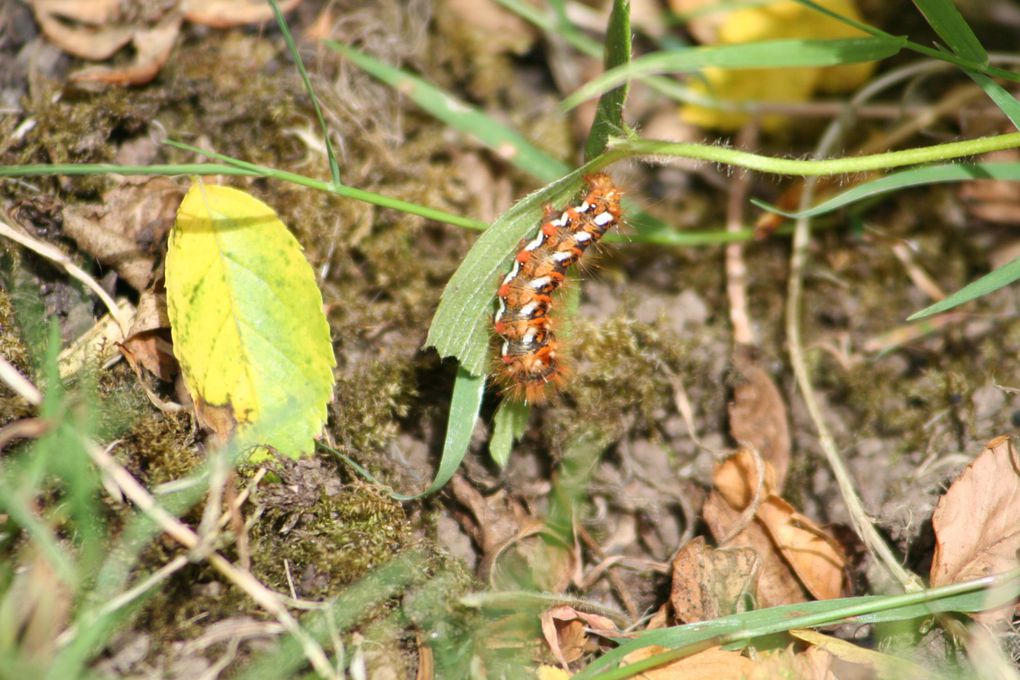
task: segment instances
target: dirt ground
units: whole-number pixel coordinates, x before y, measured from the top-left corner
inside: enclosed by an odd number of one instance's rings
[[[849,517],[793,378],[784,330],[791,239],[782,233],[743,248],[753,348],[744,364],[735,355],[724,247],[675,248],[630,241],[606,246],[583,276],[569,343],[576,365],[568,387],[547,405],[536,409],[505,470],[490,461],[487,444],[498,395],[489,394],[465,464],[446,490],[424,501],[399,503],[328,453],[274,465],[278,483],[258,485],[245,512],[247,544],[223,543],[223,555],[249,561],[251,573],[272,589],[309,602],[335,597],[401,555],[414,557],[414,577],[395,594],[367,605],[344,643],[378,677],[413,677],[428,643],[441,677],[456,677],[477,658],[490,665],[548,659],[536,623],[459,606],[462,594],[536,587],[598,604],[629,626],[654,613],[669,597],[672,556],[693,536],[709,535],[701,513],[717,462],[735,447],[729,407],[751,363],[772,380],[787,412],[791,452],[783,497],[818,524],[849,526]],[[817,221],[805,271],[801,331],[822,410],[870,515],[909,569],[926,575],[932,555],[931,512],[948,482],[993,436],[1012,433],[1020,422],[1020,324],[1015,286],[985,297],[952,322],[915,338],[888,335],[932,299],[917,284],[919,271],[948,293],[1015,255],[1020,198],[1015,187],[986,184],[987,194],[949,184],[898,192],[861,211],[834,214]],[[276,28],[184,26],[169,59],[151,83],[132,87],[82,87],[66,82],[81,63],[43,39],[27,5],[7,3],[0,56],[0,164],[200,162],[193,154],[159,144],[164,136],[257,163],[329,179],[318,130],[298,75]],[[401,493],[416,492],[430,482],[441,453],[455,366],[422,346],[442,289],[476,237],[474,232],[279,182],[228,179],[275,207],[300,240],[321,284],[337,360],[337,383],[325,439]],[[555,157],[576,166],[586,114],[562,114],[556,104],[598,66],[515,22],[498,31],[472,22],[461,2],[306,2],[288,16],[296,37],[327,23],[327,35],[415,73],[518,129]],[[477,143],[451,130],[313,40],[302,40],[302,52],[335,139],[345,184],[490,222],[538,184]],[[270,616],[206,564],[197,561],[171,575],[96,658],[94,669],[113,676],[181,677],[206,672],[226,657],[228,674],[279,642]],[[203,460],[202,438],[188,412],[165,414],[151,405],[132,370],[122,361],[98,373],[98,431],[121,463],[150,490],[185,475]],[[0,353],[29,375],[32,354],[45,344],[42,320],[57,319],[65,346],[89,329],[104,311],[93,295],[42,258],[0,241]],[[6,218],[68,253],[113,295],[137,301],[140,291],[67,232],[68,213],[99,219],[123,192],[152,192],[142,180],[101,174],[0,180]],[[631,198],[675,229],[722,230],[735,173],[723,167],[626,163],[608,169]],[[815,116],[784,133],[759,138],[760,153],[807,155],[826,120]],[[672,107],[637,87],[627,117],[650,136],[675,124]],[[881,592],[891,585],[873,560],[863,555],[850,569],[850,594]],[[136,573],[151,572],[181,553],[172,542],[156,540],[143,553]],[[577,545],[557,546],[537,530],[545,519],[575,524]],[[754,175],[746,194],[773,201],[791,181]],[[32,411],[0,387],[0,428]],[[962,134],[959,114],[937,120],[917,140]],[[902,121],[863,122],[843,150]],[[24,560],[25,538],[2,542],[3,561]],[[151,388],[168,401],[178,399],[173,382],[149,378]],[[949,87],[925,82],[909,96],[936,99]],[[126,509],[106,503],[112,534],[122,530]],[[175,176],[160,188],[174,197],[189,180]],[[157,264],[166,240],[155,235],[147,250]],[[878,10],[872,20],[893,32],[896,21]],[[742,218],[750,224],[760,213],[746,202]],[[243,467],[236,481],[241,489],[255,472]],[[197,524],[201,505],[182,518]]]

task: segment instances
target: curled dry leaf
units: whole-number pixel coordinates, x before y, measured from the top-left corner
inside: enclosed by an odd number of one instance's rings
[[[768,536],[773,549],[777,550],[804,587],[817,599],[830,599],[842,595],[843,578],[846,560],[837,541],[823,529],[798,512],[775,492],[775,476],[769,463],[763,462],[764,482],[759,484],[756,459],[749,451],[741,450],[717,466],[713,479],[715,487],[713,492],[734,511],[741,514],[757,496],[759,500],[752,523],[758,523]],[[760,553],[764,568],[768,563],[765,556]]]
[[[749,444],[756,448],[763,460],[769,462],[775,473],[775,489],[782,491],[789,465],[791,446],[786,406],[782,396],[767,372],[747,358],[737,356],[735,363],[741,378],[734,390],[734,399],[729,406],[729,419],[731,436],[738,442]]]
[[[739,612],[743,596],[754,593],[754,583],[760,561],[756,552],[749,548],[718,549],[707,546],[704,537],[696,537],[681,548],[673,562],[673,576],[670,599],[676,621],[680,623],[689,623],[717,618]]]
[[[604,637],[619,635],[619,630],[611,620],[602,616],[577,610],[567,605],[560,605],[543,612],[540,618],[543,635],[553,655],[564,668],[581,657],[586,652],[595,651],[597,644],[588,633]]]
[[[33,0],[31,4],[40,28],[47,38],[63,50],[75,56],[92,60],[102,60],[108,58],[130,41],[134,31],[133,27],[118,23],[120,16],[120,0]]]
[[[71,80],[81,83],[95,83],[121,85],[135,85],[147,83],[156,76],[169,58],[184,20],[217,28],[224,28],[273,20],[274,15],[270,6],[263,0],[173,0],[161,3],[124,3],[120,0],[32,0],[31,4],[40,27],[49,40],[65,51],[81,58],[97,61],[108,59],[130,43],[136,52],[134,58],[128,65],[120,67],[93,66],[71,74]],[[287,12],[300,4],[301,0],[280,0],[280,10]]]
[[[179,366],[173,354],[172,344],[170,340],[170,324],[166,307],[166,293],[161,286],[158,291],[152,288],[142,293],[131,327],[125,340],[121,345],[121,349],[130,363],[139,365],[163,381],[172,382],[179,372]]]
[[[154,263],[161,244],[172,226],[183,192],[174,182],[166,178],[154,178],[141,183],[125,183],[106,192],[101,204],[66,206],[63,212],[65,233],[75,240],[78,246],[104,264],[113,268],[130,285],[138,291],[144,291],[152,281]]]
[[[756,553],[760,561],[756,590],[756,602],[759,607],[768,607],[808,601],[808,594],[789,566],[775,547],[769,535],[760,522],[754,519],[743,525],[737,533],[733,533],[742,521],[742,512],[733,508],[717,491],[713,490],[703,508],[703,518],[717,541],[733,534],[724,547],[731,548],[748,548]]]
[[[173,48],[182,23],[182,16],[177,12],[171,12],[159,20],[155,25],[139,27],[132,31],[131,42],[135,52],[134,61],[123,67],[94,66],[79,70],[71,75],[71,80],[80,83],[89,82],[116,85],[135,85],[144,84],[153,80],[168,60]]]
[[[642,680],[746,680],[753,671],[755,664],[752,660],[735,651],[725,650],[720,647],[713,647],[633,676],[633,677]],[[636,651],[626,656],[623,665],[637,662],[670,650],[657,646],[650,646]]]
[[[931,586],[940,586],[1007,571],[1017,567],[1020,548],[1020,459],[1010,437],[1002,436],[990,441],[980,455],[959,475],[939,501],[932,519],[936,542],[930,576]],[[1001,622],[1011,616],[1015,606],[1008,606],[982,613],[975,617],[987,624]]]

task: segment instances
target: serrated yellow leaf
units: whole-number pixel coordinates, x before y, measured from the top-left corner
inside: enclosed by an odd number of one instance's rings
[[[195,182],[182,201],[170,236],[166,264],[167,301],[175,353],[201,422],[222,436],[235,435],[241,448],[267,444],[292,457],[311,452],[324,423],[332,393],[335,361],[321,297],[313,272],[298,242],[270,207],[241,190]]]

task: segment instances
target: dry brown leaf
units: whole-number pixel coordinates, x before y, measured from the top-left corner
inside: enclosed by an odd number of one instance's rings
[[[813,649],[821,650],[847,663],[874,669],[883,677],[898,678],[923,678],[928,674],[924,668],[908,660],[859,646],[847,641],[824,634],[814,630],[791,630],[788,634],[810,644]]]
[[[833,599],[842,596],[846,559],[837,541],[822,528],[798,512],[782,498],[772,495],[763,502],[758,511],[758,516],[778,548],[801,582],[816,599]]]
[[[105,193],[102,204],[67,206],[63,212],[65,233],[75,240],[78,246],[104,264],[114,268],[126,282],[139,291],[144,291],[151,283],[154,263],[160,246],[173,223],[182,195],[181,189],[168,178],[154,178],[139,184],[122,184]]]
[[[134,32],[134,27],[114,23],[120,16],[120,0],[32,0],[32,7],[43,34],[64,51],[84,59],[102,60],[111,56],[129,42]]]
[[[580,611],[566,605],[560,605],[543,612],[540,618],[543,635],[552,653],[559,663],[566,669],[571,662],[578,660],[586,652],[594,651],[598,644],[589,636],[588,629],[593,630],[595,634],[605,637],[619,635],[619,630],[610,619],[598,615]]]
[[[759,559],[755,551],[749,548],[717,549],[707,546],[704,537],[696,537],[681,548],[674,559],[670,599],[677,623],[689,623],[717,618],[739,612],[741,601],[745,594],[753,594]]]
[[[137,364],[164,381],[172,382],[179,373],[179,366],[173,354],[170,338],[170,328],[166,307],[165,291],[157,292],[150,288],[142,293],[128,337],[121,345],[121,350],[133,365]]]
[[[769,607],[808,601],[808,594],[779,552],[761,523],[757,519],[753,519],[726,543],[726,548],[749,548],[755,551],[760,560],[756,599],[758,607]],[[731,507],[718,492],[713,489],[703,508],[703,517],[714,537],[718,540],[729,535],[741,520],[741,512]]]
[[[753,500],[757,490],[761,486],[760,495],[762,499],[776,492],[776,475],[769,463],[762,461],[764,470],[764,483],[759,483],[758,465],[753,454],[745,449],[740,449],[716,466],[713,476],[713,486],[731,506],[739,510],[746,508]]]
[[[226,28],[269,21],[274,19],[272,8],[263,0],[182,0],[181,7],[187,21],[215,28]],[[278,4],[281,11],[285,13],[298,6],[302,0],[281,0]]]
[[[767,372],[746,358],[737,357],[735,363],[742,380],[735,387],[733,400],[729,406],[730,432],[735,441],[749,444],[756,448],[764,461],[770,463],[775,472],[775,489],[780,492],[784,485],[790,459],[791,446],[786,405],[782,396]]]
[[[713,647],[633,676],[641,680],[746,680],[755,667],[755,663],[738,652],[725,650],[720,647]],[[669,650],[656,646],[651,646],[636,651],[626,656],[623,665],[643,660]]]
[[[846,559],[837,541],[823,529],[799,513],[787,502],[775,493],[774,474],[769,463],[763,462],[765,482],[759,485],[758,463],[753,455],[745,450],[740,450],[718,465],[713,477],[715,490],[738,516],[757,498],[754,523],[759,523],[771,541],[774,550],[778,550],[784,560],[807,590],[817,599],[829,599],[841,596]],[[754,546],[765,561],[764,546]],[[713,528],[713,533],[720,541],[727,534],[716,534]]]
[[[72,81],[80,83],[99,83],[117,85],[138,85],[147,83],[153,80],[168,60],[181,28],[182,16],[175,11],[164,17],[152,27],[134,29],[131,41],[135,51],[135,56],[132,62],[126,66],[118,67],[96,66],[78,70],[69,77]]]
[[[940,586],[1007,571],[1018,566],[1017,554],[1020,549],[1020,459],[1010,437],[1002,436],[990,441],[980,455],[959,475],[939,501],[932,518],[936,544],[930,575],[931,586]],[[1011,605],[976,615],[979,620],[989,624],[1000,622],[1011,615],[1015,607]]]

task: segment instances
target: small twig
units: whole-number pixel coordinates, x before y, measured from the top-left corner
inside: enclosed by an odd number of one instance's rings
[[[738,346],[756,347],[758,342],[751,323],[748,311],[747,284],[747,267],[743,256],[744,244],[738,241],[726,245],[725,255],[726,289],[734,342]],[[750,181],[750,172],[737,170],[731,180],[726,215],[726,229],[729,234],[742,231],[744,227],[744,213]],[[753,122],[742,128],[737,141],[738,148],[752,149],[756,146],[757,124]]]
[[[237,569],[234,565],[217,553],[212,552],[204,558],[228,580],[245,592],[257,603],[276,618],[301,645],[307,658],[318,673],[328,678],[338,678],[320,645],[300,626],[277,596],[250,573]],[[140,483],[107,452],[93,442],[83,439],[88,454],[104,474],[108,476],[139,509],[153,519],[161,529],[192,552],[202,543],[197,534],[160,506]]]
[[[808,247],[810,243],[810,218],[802,217],[796,221],[790,264],[786,311],[786,332],[791,365],[805,405],[818,433],[819,443],[839,488],[855,531],[868,549],[905,590],[911,591],[920,589],[922,585],[917,577],[904,568],[879,533],[865,510],[819,405],[807,365],[800,330],[800,318],[804,272],[808,258]],[[865,100],[897,82],[910,71],[905,70],[888,73],[862,89],[854,98],[854,103]],[[816,149],[815,158],[822,158],[842,135],[846,121],[839,118],[831,124]],[[813,200],[815,181],[810,178],[805,181],[800,203],[802,211],[807,209]]]
[[[33,418],[20,419],[6,425],[0,429],[0,453],[4,449],[7,444],[14,440],[21,439],[37,439],[47,432],[51,426],[49,422],[41,418]]]
[[[116,321],[123,340],[127,338],[127,334],[130,328],[130,320],[125,318],[117,304],[92,276],[73,263],[69,257],[57,248],[50,244],[15,229],[7,223],[0,221],[0,235],[20,244],[63,268],[68,274],[79,281],[95,293],[107,308],[112,318]]]
[[[718,548],[722,548],[747,528],[755,518],[764,498],[765,476],[765,464],[757,448],[747,442],[740,442],[740,447],[751,456],[755,467],[756,481],[754,492],[750,501],[736,521],[727,531],[725,535],[717,541]]]
[[[36,386],[18,371],[7,359],[0,355],[0,380],[12,390],[30,404],[34,406],[39,406],[42,402],[42,395]]]

